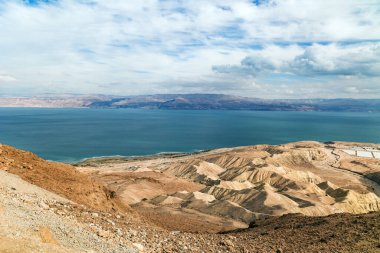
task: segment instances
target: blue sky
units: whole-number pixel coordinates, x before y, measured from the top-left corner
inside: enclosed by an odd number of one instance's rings
[[[341,97],[364,98],[380,98],[380,0],[331,0],[327,1],[265,0],[260,1],[236,0],[175,0],[112,0],[0,0],[0,96],[14,96],[39,95],[47,93],[107,94],[126,95],[166,93],[222,93],[267,98],[330,98]]]

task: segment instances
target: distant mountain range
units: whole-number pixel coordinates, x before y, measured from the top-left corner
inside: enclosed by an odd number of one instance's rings
[[[252,98],[219,94],[160,94],[156,95],[150,95],[128,96],[123,97],[98,95],[94,96],[84,96],[72,95],[53,97],[13,98],[0,98],[0,107],[34,107],[57,108],[132,108],[155,109],[180,110],[242,110],[265,111],[339,111],[362,112],[380,112],[380,99],[266,99]]]

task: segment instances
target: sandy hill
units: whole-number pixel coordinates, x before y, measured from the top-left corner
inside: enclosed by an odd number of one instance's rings
[[[0,144],[0,169],[18,175],[24,180],[65,197],[77,203],[89,205],[90,207],[101,210],[130,210],[128,206],[120,203],[114,197],[113,192],[109,190],[101,184],[77,171],[73,166],[61,163],[51,162],[44,160],[29,152],[18,150],[12,147]]]
[[[359,144],[341,142],[326,144],[315,142],[298,142],[276,146],[265,145],[220,149],[182,157],[148,159],[102,163],[100,159],[92,166],[79,167],[80,170],[89,174],[95,179],[104,183],[119,195],[126,204],[131,204],[135,210],[148,217],[160,225],[171,229],[201,232],[215,232],[247,227],[259,218],[270,216],[280,216],[286,214],[302,214],[308,216],[325,216],[337,213],[350,213],[357,214],[380,211],[380,188],[376,176],[380,171],[380,159],[351,156],[341,151]],[[204,227],[196,220],[202,221],[206,218],[224,226],[214,226],[212,221]],[[188,217],[194,222],[181,222],[184,216]]]
[[[156,252],[379,252],[380,246],[379,236],[380,226],[377,177],[379,170],[379,159],[350,156],[344,150],[357,144],[304,142],[277,146],[259,146],[222,149],[187,156],[161,157],[125,160],[108,160],[104,163],[98,158],[91,166],[79,167],[46,161],[30,153],[0,144],[0,252]]]

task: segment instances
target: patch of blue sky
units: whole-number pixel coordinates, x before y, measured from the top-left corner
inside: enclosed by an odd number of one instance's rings
[[[279,46],[284,47],[292,45],[297,45],[302,47],[306,47],[310,46],[314,44],[327,45],[334,43],[333,41],[280,41],[276,40],[278,41],[273,41],[272,44]]]
[[[374,43],[380,43],[380,39],[375,39],[365,40],[360,39],[356,40],[351,40],[339,41],[338,44],[343,45],[353,45],[357,44]]]
[[[244,49],[249,49],[260,50],[264,49],[264,44],[262,43],[242,42],[244,43],[238,43],[233,46],[236,47]]]
[[[23,3],[30,6],[37,6],[41,4],[53,4],[58,2],[58,0],[23,0]]]
[[[104,58],[99,57],[99,54],[95,51],[91,49],[86,47],[82,47],[78,46],[76,50],[77,53],[84,59],[90,62],[102,65],[106,65],[107,64],[104,60]]]
[[[5,12],[6,10],[7,5],[6,7],[7,1],[5,0],[0,0],[0,14],[2,14],[4,10]]]
[[[164,49],[166,48],[161,49],[161,52],[171,57],[179,59],[187,59],[192,57],[183,53],[191,51],[190,52],[196,48],[202,47],[205,46],[203,43],[193,42],[194,43],[189,42],[191,43],[186,43],[177,45],[174,49]],[[186,57],[184,56],[187,55]]]
[[[171,57],[178,58],[179,58],[180,54],[184,51],[174,50],[163,49],[162,52],[162,53]]]
[[[184,7],[178,7],[170,10],[173,12],[177,12],[178,13],[185,14],[190,13],[190,10]]]
[[[232,41],[219,40],[212,37],[209,38],[208,46],[213,46],[221,48],[230,49],[243,48],[247,48],[246,46],[241,44],[242,43],[236,43]]]
[[[268,0],[252,0],[251,2],[255,5],[259,6],[260,5],[265,4],[269,2]]]
[[[350,40],[345,40],[337,41],[329,40],[331,41],[324,40],[304,41],[273,41],[272,44],[279,46],[284,46],[282,47],[293,45],[297,45],[302,47],[306,47],[311,46],[314,44],[324,45],[337,44],[342,46],[359,44],[372,43],[380,43],[380,39],[369,39],[365,40],[361,39],[354,39]]]
[[[44,4],[59,4],[60,2],[60,0],[22,0],[22,1],[25,5],[33,7],[37,7]],[[98,3],[96,1],[92,0],[76,0],[77,3],[89,6],[96,6]],[[3,0],[0,0],[0,4],[2,1]]]
[[[230,39],[244,39],[246,35],[246,32],[240,28],[237,24],[231,24],[233,25],[223,27],[218,30],[215,35],[225,38]]]
[[[166,46],[162,45],[161,52],[171,57],[173,57],[179,59],[184,59],[184,53],[193,51],[196,48],[200,48],[206,46],[206,44],[202,41],[194,39],[187,40],[184,42],[176,44],[174,48],[170,48],[170,49],[164,47]]]
[[[115,23],[130,22],[134,20],[130,17],[126,16],[127,15],[120,13],[116,13],[118,14],[113,14],[112,17],[113,21],[117,22]]]
[[[125,42],[118,41],[114,41],[108,44],[109,46],[123,49],[130,49],[130,44]]]
[[[140,47],[151,47],[158,46],[162,45],[162,40],[157,38],[158,39],[150,39],[139,36],[124,34],[125,35],[129,37],[128,39],[124,40],[115,40],[109,43],[108,42],[108,46],[117,48],[122,49],[128,50],[132,48],[137,46]]]
[[[90,55],[96,53],[94,51],[88,48],[81,48],[77,51],[83,54]]]
[[[193,40],[189,40],[184,43],[181,43],[179,46],[180,50],[182,47],[183,49],[191,47],[192,48],[196,47],[200,47],[205,46],[205,43],[203,41],[194,39]]]
[[[251,0],[251,2],[255,5],[259,7],[262,6],[275,6],[277,4],[275,0]]]

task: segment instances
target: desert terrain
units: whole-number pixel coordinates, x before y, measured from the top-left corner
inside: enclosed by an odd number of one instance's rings
[[[356,214],[380,211],[380,189],[379,185],[380,159],[348,155],[344,150],[358,146],[353,143],[337,143],[325,144],[314,142],[300,142],[276,146],[265,145],[219,149],[192,155],[169,158],[157,157],[131,160],[93,159],[79,164],[78,170],[87,174],[95,180],[101,182],[118,195],[123,203],[131,206],[142,215],[148,217],[159,225],[167,228],[192,232],[220,232],[247,227],[258,219],[270,216],[281,216],[287,214],[302,214],[308,216],[325,216],[337,213],[351,213]],[[218,219],[216,223],[225,225],[213,227],[212,222],[206,226],[201,225],[204,219],[211,220]],[[194,226],[188,221],[194,219]],[[187,224],[181,224],[183,219]]]
[[[266,145],[226,148],[191,154],[175,154],[147,157],[117,157],[89,159],[73,165],[46,161],[31,153],[0,144],[0,252],[380,252],[380,160],[374,155],[367,157],[367,153],[351,152],[359,147],[376,153],[380,145],[373,144],[338,142],[321,143],[308,141],[272,146]]]

